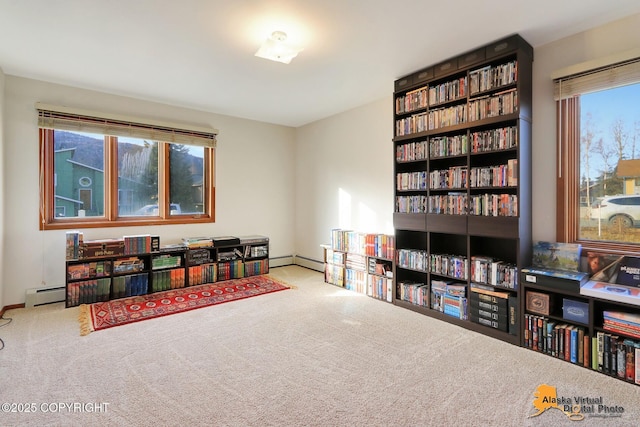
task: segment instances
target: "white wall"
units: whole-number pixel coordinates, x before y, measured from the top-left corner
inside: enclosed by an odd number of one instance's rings
[[[640,13],[606,25],[589,30],[537,48],[534,52],[533,83],[533,169],[532,174],[533,184],[533,239],[555,241],[556,197],[556,145],[555,104],[553,100],[553,89],[551,73],[568,66],[608,56],[612,54],[640,47]]]
[[[7,168],[4,164],[4,102],[5,75],[0,67],[0,242],[5,242],[4,227],[4,211],[5,201],[4,183],[6,182],[4,178],[4,172]],[[4,271],[4,244],[0,244],[0,310],[5,307],[3,295],[4,283],[2,272]]]
[[[292,226],[294,222],[294,173],[295,129],[286,127],[213,114],[6,75],[4,105],[4,165],[2,176],[6,183],[3,197],[4,251],[2,277],[4,305],[24,303],[26,289],[43,285],[64,285],[64,249],[65,231],[39,231],[38,222],[39,203],[37,118],[34,105],[37,101],[98,111],[210,126],[219,129],[216,165],[216,224],[176,226],[129,227],[83,230],[87,239],[121,236],[125,234],[144,233],[159,234],[162,244],[179,242],[185,236],[208,236],[262,234],[270,237],[271,257],[293,255],[295,251]]]
[[[321,260],[322,254],[319,245],[329,241],[328,234],[331,228],[341,227],[338,193],[341,188],[352,196],[350,220],[343,227],[389,233],[391,227],[393,206],[392,95],[393,89],[390,85],[388,98],[297,129],[296,246],[298,255]],[[564,67],[640,46],[640,15],[635,15],[534,49],[532,152],[533,170],[532,198],[533,202],[533,239],[555,241],[556,170],[555,165],[555,106],[552,95],[551,72]],[[360,219],[361,206],[371,207],[375,213],[373,221]]]
[[[296,169],[296,243],[297,254],[318,261],[322,260],[321,244],[330,242],[330,230],[335,227],[368,232],[393,233],[394,184],[393,173],[393,103],[392,98],[393,82],[389,82],[389,97],[382,100],[297,128]]]

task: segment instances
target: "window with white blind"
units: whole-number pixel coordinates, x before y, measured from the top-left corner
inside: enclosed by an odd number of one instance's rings
[[[627,52],[595,63],[578,65],[554,74],[555,97],[557,108],[557,147],[558,169],[557,204],[557,241],[581,243],[585,248],[600,249],[612,252],[640,253],[640,147],[640,108],[637,103],[640,98],[640,52]]]
[[[40,229],[90,228],[94,227],[214,222],[215,217],[215,191],[214,168],[217,130],[211,128],[190,126],[124,117],[37,103],[40,144]]]

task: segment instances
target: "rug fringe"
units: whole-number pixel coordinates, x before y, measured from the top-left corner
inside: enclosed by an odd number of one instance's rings
[[[295,285],[293,285],[284,280],[275,277],[269,274],[267,274],[268,277],[277,282],[279,282],[286,286],[290,289],[297,289],[299,288]]]
[[[79,306],[80,310],[78,318],[80,325],[80,335],[85,336],[89,334],[94,331],[91,320],[90,310],[90,306],[87,304],[82,304]]]

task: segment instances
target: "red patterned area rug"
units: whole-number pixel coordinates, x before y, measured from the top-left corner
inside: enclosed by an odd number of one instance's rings
[[[181,312],[279,291],[291,288],[281,282],[265,275],[256,276],[178,289],[139,296],[81,305],[79,318],[80,322],[81,335],[86,335],[94,331]]]

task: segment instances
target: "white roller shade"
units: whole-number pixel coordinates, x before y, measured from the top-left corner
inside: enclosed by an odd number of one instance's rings
[[[218,130],[212,128],[171,123],[146,119],[133,118],[109,114],[105,114],[40,103],[35,104],[38,111],[38,126],[42,128],[95,133],[113,136],[131,137],[163,142],[201,146],[215,148]]]

